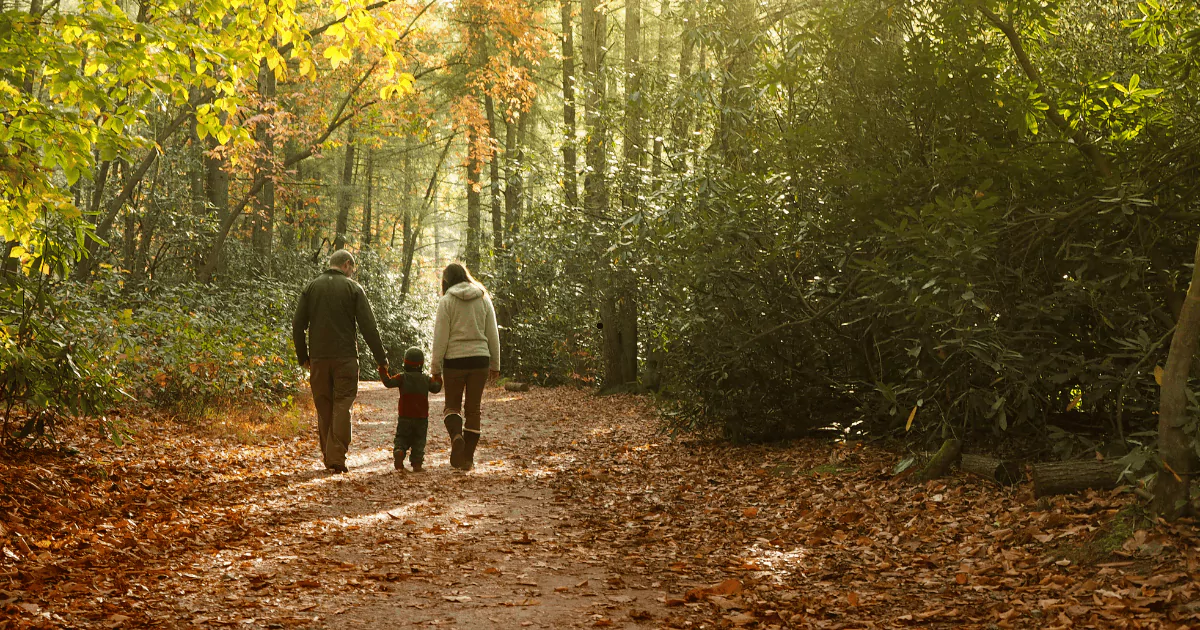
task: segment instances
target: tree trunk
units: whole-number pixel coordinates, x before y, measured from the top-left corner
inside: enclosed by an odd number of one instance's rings
[[[373,153],[372,149],[368,148],[366,158],[365,191],[365,196],[362,214],[362,222],[361,229],[364,248],[369,248],[372,243],[373,187]]]
[[[271,130],[274,108],[273,103],[276,93],[276,79],[275,74],[265,60],[261,62],[258,86],[259,94],[265,106],[259,113],[268,117],[256,125],[255,132],[261,154],[255,168],[264,173],[265,181],[257,196],[257,211],[252,240],[256,250],[262,261],[261,271],[265,274],[270,275],[270,261],[274,229],[275,207],[275,192],[273,168],[274,138]]]
[[[1158,428],[1158,452],[1165,469],[1158,472],[1153,488],[1155,512],[1170,521],[1183,514],[1188,504],[1191,478],[1191,461],[1194,451],[1192,440],[1185,429],[1188,419],[1188,378],[1200,331],[1200,239],[1198,239],[1193,262],[1191,281],[1182,305],[1169,350],[1166,364],[1161,380]]]
[[[569,208],[574,208],[579,206],[577,175],[576,127],[574,38],[571,0],[560,0],[562,37],[563,75],[563,100],[564,134],[563,154],[564,166],[563,175],[564,201]]]
[[[480,153],[478,133],[474,127],[468,127],[468,158],[466,164],[467,230],[464,249],[462,255],[468,269],[477,273],[480,256],[481,236],[480,232],[481,212],[481,203],[479,189],[481,187],[480,178],[482,166],[482,157]]]
[[[405,149],[402,168],[403,168],[404,193],[403,198],[403,228],[402,235],[403,259],[401,293],[402,298],[407,296],[410,290],[411,282],[411,274],[416,239],[414,233],[412,220],[414,215],[413,192],[415,177],[413,170],[411,155],[413,148],[412,136],[408,135],[405,139]]]
[[[582,0],[583,44],[583,55],[586,97],[586,117],[589,129],[586,147],[586,159],[587,169],[584,180],[584,209],[593,218],[607,217],[608,209],[608,195],[606,179],[607,132],[602,115],[602,109],[606,93],[606,78],[604,72],[603,60],[607,32],[606,7],[595,0]]]
[[[636,302],[631,291],[626,286],[614,286],[603,294],[600,309],[603,342],[604,382],[606,389],[637,383],[637,317]]]
[[[489,175],[493,245],[493,253],[498,252],[502,246],[503,231],[502,218],[502,207],[499,157],[498,152],[492,150],[491,155]],[[494,142],[497,138],[496,114],[493,100],[491,96],[485,96],[485,103],[490,137]],[[504,158],[508,158],[507,152]]]
[[[667,43],[669,38],[670,22],[668,18],[670,11],[670,0],[660,0],[657,39],[657,45],[654,68],[663,68],[667,55]],[[660,130],[659,123],[654,122],[655,129],[651,131],[653,138],[653,155],[651,159],[651,186],[656,192],[661,184],[662,159],[664,146],[664,139],[661,133],[654,132]],[[660,94],[665,92],[667,88],[667,83],[659,72],[654,83],[654,92]]]
[[[338,196],[338,211],[335,229],[334,250],[344,249],[347,241],[349,214],[353,201],[354,193],[353,188],[356,157],[355,142],[355,129],[353,125],[347,127],[347,138],[342,171]]]
[[[645,97],[642,91],[642,73],[640,65],[641,33],[641,0],[626,0],[625,9],[625,119],[624,155],[625,169],[624,185],[622,191],[622,207],[626,216],[637,207],[643,160],[643,137],[642,126]]]
[[[124,217],[124,227],[122,235],[123,242],[122,253],[123,266],[127,272],[133,272],[135,265],[136,242],[137,230],[137,217],[132,208],[127,208]]]
[[[215,210],[218,223],[224,223],[229,211],[229,194],[231,175],[226,169],[227,160],[223,157],[215,157],[209,153],[219,146],[215,139],[210,139],[208,146],[209,151],[203,156],[206,175],[206,192],[208,205]]]
[[[1038,464],[1033,466],[1032,473],[1035,497],[1074,493],[1085,489],[1109,490],[1117,486],[1125,466],[1115,461],[1086,460]]]
[[[521,150],[518,146],[519,130],[527,124],[528,113],[519,113],[518,121],[506,123],[505,159],[506,171],[505,175],[506,183],[504,194],[505,206],[504,213],[506,232],[500,243],[506,246],[513,231],[513,223],[519,211],[522,194],[522,187],[521,164],[523,157]]]
[[[511,214],[505,216],[507,236],[509,241],[520,232],[520,224],[523,213],[523,205],[529,203],[531,196],[527,193],[523,174],[529,130],[533,119],[533,112],[531,108],[531,111],[522,113],[519,120],[516,142],[516,157],[514,170],[508,185],[515,188],[514,201]]]
[[[673,163],[677,172],[686,171],[687,151],[690,145],[689,132],[692,118],[691,97],[689,91],[691,87],[692,61],[695,43],[693,18],[689,20],[687,16],[693,13],[689,5],[685,3],[685,17],[681,37],[681,50],[679,60],[679,85],[671,131],[673,158]]]

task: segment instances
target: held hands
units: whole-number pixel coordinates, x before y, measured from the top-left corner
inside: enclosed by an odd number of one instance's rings
[[[443,376],[441,373],[432,375],[431,380],[432,382],[440,385],[443,384]]]
[[[391,378],[387,364],[381,364],[377,366],[377,368],[379,374],[382,379],[387,379]]]

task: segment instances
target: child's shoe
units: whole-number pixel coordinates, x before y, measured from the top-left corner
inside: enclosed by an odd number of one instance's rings
[[[398,460],[394,462],[394,467],[397,472],[406,472],[402,460]]]
[[[417,473],[419,473],[423,471],[423,469],[422,464],[418,463],[413,463],[412,466],[412,472]]]

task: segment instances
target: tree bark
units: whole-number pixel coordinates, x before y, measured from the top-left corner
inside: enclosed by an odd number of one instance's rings
[[[1032,475],[1035,497],[1047,496],[1072,493],[1087,489],[1108,490],[1116,487],[1120,480],[1120,476],[1125,467],[1114,461],[1086,460],[1037,464],[1032,467]]]
[[[227,160],[223,157],[215,157],[209,153],[219,147],[215,139],[209,138],[208,149],[204,157],[207,204],[214,209],[218,223],[224,222],[229,212],[229,192],[231,180],[231,175],[226,169]]]
[[[514,201],[511,214],[506,216],[506,234],[509,241],[520,232],[520,225],[523,214],[523,206],[529,204],[532,196],[527,194],[523,172],[526,156],[526,150],[528,139],[530,134],[529,129],[534,119],[533,110],[522,113],[519,120],[516,143],[516,163],[509,185],[515,188]]]
[[[500,179],[500,169],[498,152],[492,150],[489,168],[489,175],[493,245],[493,253],[498,252],[502,247],[503,232],[502,215],[502,203]],[[496,119],[496,114],[493,100],[491,96],[485,96],[486,111],[489,127],[489,137],[493,142],[498,138]],[[510,156],[506,152],[505,159]]]
[[[687,160],[687,151],[690,146],[690,131],[692,118],[691,97],[690,93],[693,57],[695,43],[693,18],[687,17],[693,13],[690,4],[685,4],[684,24],[681,35],[681,50],[679,60],[679,89],[676,97],[675,114],[672,119],[671,128],[673,164],[677,173],[686,170]]]
[[[643,160],[643,124],[645,98],[642,89],[641,50],[641,0],[626,0],[625,11],[625,118],[624,156],[625,168],[624,185],[622,191],[622,207],[627,215],[637,207]]]
[[[368,148],[366,158],[365,189],[365,196],[362,214],[362,221],[361,228],[363,244],[365,248],[369,248],[373,241],[372,236],[373,192],[373,153],[372,149]]]
[[[1170,346],[1161,384],[1158,429],[1158,450],[1164,469],[1158,472],[1153,488],[1155,512],[1170,521],[1185,513],[1188,506],[1194,446],[1185,426],[1189,420],[1187,395],[1188,379],[1200,332],[1200,238],[1194,254],[1191,281],[1182,305]]]
[[[560,0],[562,37],[563,71],[563,103],[564,131],[563,158],[564,162],[563,175],[564,201],[569,208],[578,207],[577,159],[576,140],[577,129],[576,122],[575,86],[575,54],[571,0]]]
[[[586,118],[589,130],[585,151],[587,168],[584,180],[584,209],[593,218],[608,217],[608,194],[606,176],[607,129],[602,116],[602,110],[606,95],[606,80],[603,61],[606,44],[607,23],[605,6],[595,0],[582,0],[583,44],[583,55],[586,97]]]
[[[1023,479],[1022,468],[1019,462],[1004,460],[984,455],[968,454],[963,453],[961,457],[960,466],[962,470],[990,480],[1001,485],[1015,485]]]
[[[505,175],[506,183],[504,193],[504,227],[505,231],[499,243],[507,248],[513,229],[513,223],[519,211],[522,198],[522,188],[521,165],[523,155],[518,145],[518,140],[520,136],[519,130],[527,124],[527,113],[518,113],[518,121],[514,121],[506,123],[505,146]]]
[[[255,134],[259,147],[260,154],[255,168],[264,174],[265,180],[256,197],[257,207],[252,241],[262,261],[261,270],[268,276],[270,271],[275,214],[274,157],[274,137],[271,129],[274,110],[273,101],[276,94],[276,79],[275,74],[264,59],[260,65],[258,88],[259,94],[265,106],[258,113],[268,118],[255,126]]]
[[[413,217],[414,213],[413,192],[415,177],[411,155],[413,150],[413,140],[411,135],[406,135],[405,140],[405,149],[402,167],[404,183],[402,233],[403,260],[401,282],[401,298],[408,296],[411,284],[411,273],[416,239],[414,234]]]
[[[335,228],[334,250],[345,249],[347,240],[349,213],[353,203],[354,192],[353,188],[356,157],[355,142],[355,130],[353,124],[347,128],[347,137],[343,165],[338,193],[338,211]]]
[[[478,132],[473,126],[468,128],[468,157],[466,165],[467,227],[465,243],[463,250],[463,259],[468,269],[477,272],[480,258],[480,246],[481,240],[480,227],[481,217],[480,180],[482,165],[482,158],[480,154]]]

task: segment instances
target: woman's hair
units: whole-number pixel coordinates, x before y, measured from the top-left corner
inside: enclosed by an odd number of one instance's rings
[[[468,282],[474,284],[479,284],[473,277],[463,264],[457,263],[451,263],[445,269],[442,274],[442,293],[443,295],[452,287],[463,282]]]

